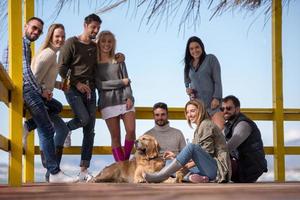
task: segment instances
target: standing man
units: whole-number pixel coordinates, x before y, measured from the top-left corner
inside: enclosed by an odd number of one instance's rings
[[[155,127],[154,127],[145,133],[146,134],[153,136],[158,142],[160,146],[160,153],[162,154],[166,151],[172,151],[176,156],[186,145],[185,139],[182,132],[176,128],[170,127],[168,119],[168,109],[167,104],[161,102],[157,102],[153,107],[153,116],[155,123]]]
[[[232,176],[231,180],[234,182],[243,183],[248,183],[255,182],[261,176],[263,172],[267,172],[267,162],[265,158],[265,155],[260,131],[255,123],[250,119],[240,112],[240,102],[238,98],[232,95],[229,95],[222,100],[222,105],[221,110],[223,111],[226,124],[225,122],[224,132],[227,142],[230,154],[231,154],[232,168]]]
[[[83,129],[83,138],[81,151],[80,172],[77,177],[79,181],[89,181],[92,177],[88,170],[92,156],[92,153],[94,141],[94,131],[96,112],[96,106],[95,83],[94,74],[97,63],[97,48],[96,44],[93,40],[99,32],[102,21],[96,14],[91,14],[84,18],[84,29],[82,34],[69,38],[61,49],[59,59],[60,69],[59,73],[62,78],[66,80],[69,69],[70,71],[70,88],[65,93],[66,98],[74,113],[75,118],[66,123],[70,131],[82,127]]]
[[[44,102],[52,99],[52,92],[49,90],[40,87],[37,83],[36,79],[33,74],[30,67],[31,61],[31,53],[30,44],[38,39],[41,34],[42,35],[44,22],[39,18],[33,17],[28,20],[24,26],[23,43],[23,94],[24,102],[26,107],[29,111],[35,123],[36,123],[41,147],[43,149],[46,162],[46,168],[50,173],[49,182],[54,183],[75,182],[75,179],[68,176],[61,171],[57,162],[55,151],[54,139],[53,139],[55,131],[50,119]],[[7,68],[9,64],[8,61],[8,48],[4,54],[5,56],[4,60]]]

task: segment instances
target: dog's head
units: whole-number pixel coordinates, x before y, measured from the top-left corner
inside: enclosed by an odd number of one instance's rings
[[[135,142],[136,149],[136,153],[139,155],[145,156],[147,158],[145,159],[150,159],[155,158],[159,156],[160,147],[157,141],[153,136],[147,135],[143,135],[139,137]]]

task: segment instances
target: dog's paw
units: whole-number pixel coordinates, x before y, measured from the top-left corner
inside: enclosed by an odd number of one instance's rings
[[[95,177],[91,178],[91,179],[86,182],[88,183],[96,183],[96,178]]]

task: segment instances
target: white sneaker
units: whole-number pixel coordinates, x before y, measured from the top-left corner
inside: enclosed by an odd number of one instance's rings
[[[93,179],[93,177],[87,170],[85,171],[82,172],[82,170],[77,176],[77,181],[82,182],[88,182]]]
[[[23,128],[22,141],[23,147],[26,151],[27,147],[27,138],[30,132],[29,132],[25,123],[23,124]]]
[[[76,178],[71,177],[65,174],[64,172],[60,171],[58,173],[53,175],[54,174],[50,174],[49,181],[49,183],[73,183],[77,182]]]
[[[72,133],[70,130],[66,138],[64,143],[64,147],[70,147],[71,145],[71,133]]]

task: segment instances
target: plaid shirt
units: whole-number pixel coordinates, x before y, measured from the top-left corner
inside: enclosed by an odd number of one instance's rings
[[[30,44],[31,42],[25,37],[23,37],[23,54],[22,58],[23,72],[23,87],[29,88],[33,90],[35,90],[39,93],[43,92],[42,91],[41,88],[37,83],[36,79],[33,74],[31,70],[30,63],[31,65],[31,53]],[[4,50],[3,59],[3,64],[6,70],[7,72],[9,68],[8,51],[8,47]]]

